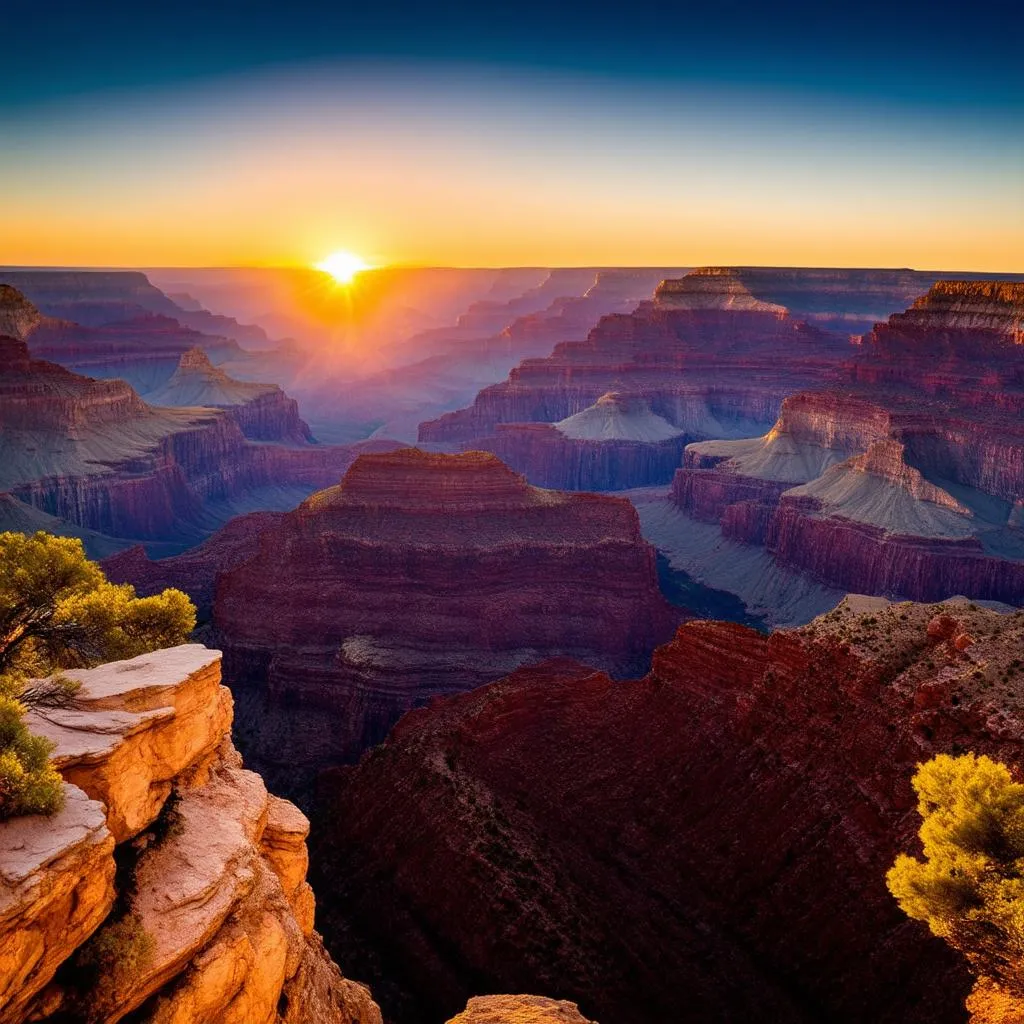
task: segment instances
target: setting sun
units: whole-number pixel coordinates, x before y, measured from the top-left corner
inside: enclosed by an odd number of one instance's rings
[[[330,275],[337,282],[343,284],[349,284],[357,274],[372,268],[363,259],[356,255],[345,251],[339,251],[333,253],[322,261],[316,264],[316,268]]]

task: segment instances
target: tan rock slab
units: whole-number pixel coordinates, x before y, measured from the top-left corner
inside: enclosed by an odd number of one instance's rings
[[[62,962],[100,925],[114,904],[114,841],[107,827],[103,807],[74,785],[65,784],[65,806],[57,815],[28,815],[0,823],[0,1023],[19,1024],[32,998],[46,985]]]
[[[446,1024],[595,1024],[580,1014],[578,1007],[575,1003],[530,995],[491,995],[471,998],[463,1012],[450,1019]]]
[[[65,779],[107,805],[108,826],[118,843],[137,834],[156,819],[174,783],[209,759],[231,727],[232,703],[229,691],[220,684],[220,653],[196,644],[187,644],[86,670],[73,670],[66,674],[82,683],[73,708],[37,710],[28,716],[31,730],[55,742],[54,760]]]

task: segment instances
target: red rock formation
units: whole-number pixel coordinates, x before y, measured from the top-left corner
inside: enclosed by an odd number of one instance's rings
[[[672,487],[675,502],[696,518],[720,522],[727,538],[766,545],[782,564],[806,571],[831,587],[933,600],[957,593],[1018,603],[1024,600],[1024,554],[1011,505],[1024,489],[1024,432],[1019,415],[1024,406],[1024,284],[992,282],[941,282],[905,312],[877,325],[846,372],[854,384],[846,389],[809,392],[786,400],[775,428],[761,439],[699,443],[689,448]]]
[[[847,340],[792,319],[781,307],[754,299],[734,276],[713,268],[693,272],[680,280],[662,283],[652,302],[642,303],[632,314],[605,316],[582,342],[559,344],[549,358],[526,360],[510,374],[509,380],[481,391],[473,406],[421,425],[421,441],[466,441],[493,434],[496,424],[511,422],[554,422],[580,412],[610,390],[644,396],[654,412],[695,437],[716,435],[726,425],[742,436],[757,432],[756,424],[772,421],[785,395],[827,379],[848,350]]]
[[[617,490],[670,482],[686,444],[685,433],[653,413],[645,399],[614,392],[602,396],[593,406],[556,424],[499,424],[495,436],[473,443],[481,450],[491,451],[535,485],[576,490]]]
[[[104,559],[101,564],[109,580],[116,583],[132,583],[141,596],[158,593],[169,587],[177,588],[188,594],[196,605],[201,620],[208,619],[212,611],[215,582],[218,573],[248,561],[258,552],[261,534],[277,525],[284,512],[256,512],[235,517],[203,543],[179,555],[160,559],[150,559],[142,545],[137,545]]]
[[[213,622],[238,701],[241,736],[249,755],[292,793],[310,769],[352,758],[379,739],[403,712],[435,695],[474,687],[538,657],[557,654],[583,657],[621,676],[643,666],[655,645],[679,619],[658,592],[654,550],[641,539],[636,511],[626,500],[534,489],[490,454],[430,455],[414,449],[358,458],[340,486],[317,493],[261,533],[256,556],[218,576]]]
[[[299,416],[297,403],[286,395],[277,385],[235,380],[213,365],[203,348],[194,347],[182,354],[174,373],[166,383],[146,395],[146,401],[153,405],[177,407],[206,407],[226,409],[248,439],[259,440],[302,442],[311,440],[309,429]]]
[[[978,641],[963,652],[927,636],[935,608],[856,599],[806,628],[766,636],[737,625],[691,621],[657,653],[647,677],[623,684],[579,666],[547,663],[409,715],[359,765],[326,774],[312,863],[333,955],[371,979],[388,1018],[406,1024],[444,1017],[473,991],[534,989],[577,1001],[584,1016],[627,1024],[674,1024],[681,1019],[864,1022],[962,1022],[969,981],[963,961],[899,911],[883,880],[897,852],[909,848],[919,822],[910,780],[919,762],[940,751],[977,750],[1020,767],[1024,727],[1015,659],[1024,636],[1022,615],[1004,617],[960,603],[947,609]],[[915,695],[938,678],[946,689],[923,707]]]

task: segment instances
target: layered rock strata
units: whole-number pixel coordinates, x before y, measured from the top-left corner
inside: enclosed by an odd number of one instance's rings
[[[268,794],[260,776],[245,770],[230,741],[231,697],[220,683],[219,653],[192,644],[72,674],[82,685],[75,706],[32,713],[30,728],[56,742],[55,760],[65,780],[66,805],[59,815],[16,818],[0,825],[3,874],[0,955],[5,967],[0,995],[0,1021],[88,1021],[111,1024],[125,1017],[149,1024],[216,1021],[220,1024],[297,1024],[316,1020],[331,1024],[380,1024],[380,1012],[364,988],[343,978],[313,930],[314,899],[305,878],[307,819],[293,806]],[[86,952],[131,921],[135,946],[130,971],[114,960],[104,964],[104,974],[85,985]]]
[[[612,390],[645,399],[655,413],[691,437],[748,436],[762,432],[776,416],[783,397],[799,389],[831,379],[833,370],[848,352],[848,339],[810,326],[789,316],[781,306],[756,299],[739,281],[715,268],[702,268],[679,279],[662,282],[651,301],[641,303],[633,313],[603,317],[584,341],[560,344],[548,358],[526,360],[510,373],[508,381],[483,390],[471,407],[420,425],[421,441],[466,442],[493,434],[498,423],[557,422],[582,411]]]
[[[986,752],[1020,770],[1024,726],[1019,683],[1024,617],[986,611],[961,600],[934,607],[851,597],[839,609],[801,629],[764,635],[741,626],[705,621],[684,624],[641,681],[618,683],[578,664],[546,663],[408,715],[358,766],[332,771],[323,781],[322,827],[312,850],[316,883],[330,893],[326,930],[330,949],[370,973],[391,1020],[414,1023],[449,1014],[473,990],[535,988],[578,1003],[584,1016],[630,1024],[703,1020],[961,1022],[970,982],[962,959],[901,913],[885,887],[885,873],[898,852],[910,848],[920,821],[910,781],[919,763],[939,752]]]
[[[88,540],[94,533],[113,538],[184,544],[198,542],[232,514],[257,508],[290,507],[317,488],[336,482],[360,449],[303,443],[304,426],[291,401],[275,388],[245,404],[225,408],[177,409],[149,406],[125,381],[85,378],[53,363],[31,357],[24,340],[0,336],[0,491],[45,515],[63,521]],[[269,432],[287,436],[289,443],[252,442],[242,427],[257,437]],[[393,449],[392,443],[371,443],[370,449]],[[93,553],[108,554],[103,543]]]
[[[166,383],[145,395],[146,401],[152,405],[172,407],[202,407],[226,409],[248,439],[269,441],[307,442],[312,439],[308,426],[300,418],[297,403],[286,395],[277,385],[235,380],[213,365],[203,349],[194,347],[182,354],[174,373]]]
[[[1016,603],[1024,602],[1024,545],[1014,512],[1024,485],[1024,435],[1019,418],[1024,405],[1024,347],[1021,342],[1024,319],[1024,285],[1010,282],[940,282],[904,312],[875,327],[846,369],[845,389],[805,393],[786,400],[774,429],[760,439],[695,443],[688,448],[673,484],[674,499],[690,516],[720,523],[726,538],[764,545],[781,563],[807,572],[827,584],[842,588],[931,600],[958,593]]]
[[[494,436],[473,443],[476,447],[493,453],[536,485],[574,490],[618,490],[670,482],[679,463],[687,440],[684,432],[653,412],[645,399],[610,392],[586,409],[555,424],[500,424]]]
[[[656,642],[670,634],[676,616],[658,592],[654,550],[641,539],[636,511],[623,499],[534,489],[491,454],[434,455],[411,449],[358,458],[338,487],[319,492],[260,532],[256,551],[249,560],[218,573],[214,603],[214,625],[239,707],[239,728],[246,755],[292,792],[303,776],[324,765],[352,759],[383,736],[402,713],[438,694],[471,688],[538,658],[556,654],[584,657],[621,676],[644,666]]]

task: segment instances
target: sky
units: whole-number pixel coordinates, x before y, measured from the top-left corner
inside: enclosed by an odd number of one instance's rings
[[[75,3],[7,0],[4,25],[17,28],[0,76],[0,264],[99,266],[310,265],[335,250],[354,251],[371,263],[473,266],[762,264],[1024,271],[1024,15],[1019,4],[1001,0],[981,6],[912,0],[850,4],[706,0],[702,3],[334,3]]]

